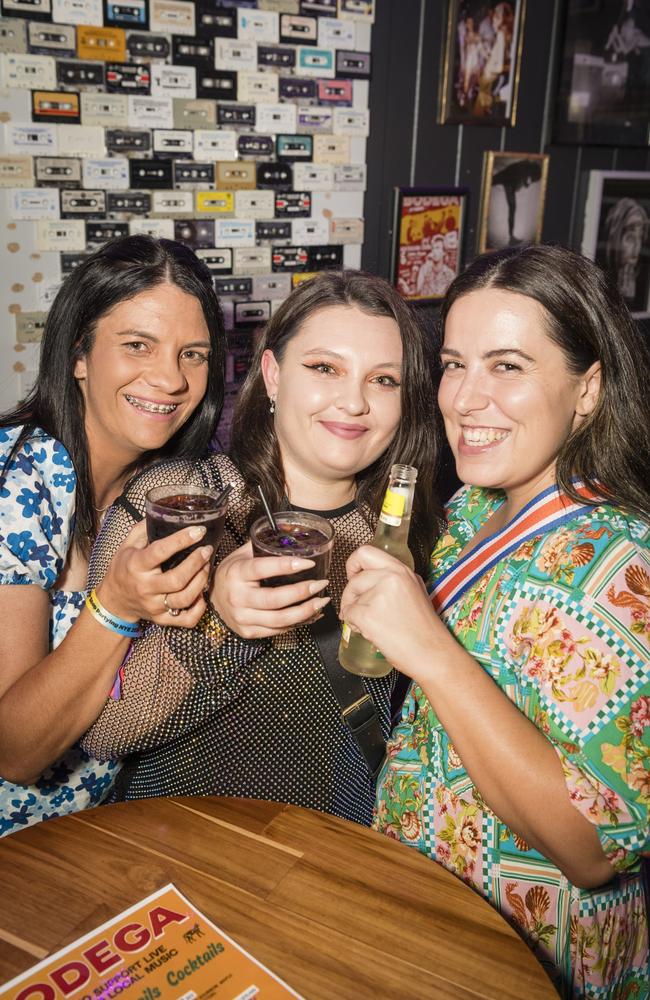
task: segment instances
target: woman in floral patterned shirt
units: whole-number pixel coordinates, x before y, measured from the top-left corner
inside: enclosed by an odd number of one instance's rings
[[[174,242],[137,236],[113,241],[88,258],[66,279],[51,308],[44,333],[38,379],[27,401],[0,419],[0,770],[0,835],[103,801],[111,786],[119,765],[94,761],[74,745],[102,707],[130,640],[105,627],[84,607],[88,554],[103,514],[134,470],[160,456],[198,458],[206,452],[220,412],[223,390],[224,337],[222,319],[209,272],[190,250]],[[163,574],[159,563],[188,544],[188,529],[145,548],[146,536],[142,524],[123,542],[97,595],[104,606],[127,625],[143,618],[191,627],[202,615],[209,551],[196,550],[176,569]],[[176,619],[167,616],[167,596],[171,606],[190,608]]]
[[[643,859],[649,852],[650,756],[650,534],[648,350],[616,291],[592,262],[559,247],[526,245],[479,257],[452,285],[442,311],[442,376],[438,398],[463,487],[448,505],[448,530],[432,554],[430,600],[415,575],[382,552],[364,547],[350,557],[341,614],[413,680],[379,780],[376,828],[422,850],[467,882],[500,910],[532,947],[565,997],[647,998],[650,993],[647,912],[644,898]]]

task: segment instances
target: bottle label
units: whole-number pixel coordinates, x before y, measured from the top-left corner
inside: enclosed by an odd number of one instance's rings
[[[380,516],[380,520],[385,523],[396,527],[400,525],[405,511],[407,496],[405,492],[388,488],[386,492]]]
[[[351,628],[345,621],[342,626],[342,639],[343,643],[347,646],[349,642],[351,634]]]
[[[404,514],[406,503],[406,495],[395,490],[387,489],[382,507],[382,514],[385,514],[402,519]]]

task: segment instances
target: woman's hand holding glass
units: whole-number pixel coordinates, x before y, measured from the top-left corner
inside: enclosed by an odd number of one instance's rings
[[[312,559],[290,558],[283,556],[253,557],[252,544],[248,542],[222,560],[216,568],[210,591],[210,600],[219,615],[230,630],[247,639],[275,636],[313,620],[331,598],[316,596],[327,586],[328,580],[307,580],[297,583],[290,583],[291,575],[314,566]],[[287,575],[288,581],[286,586],[263,587],[262,580]]]
[[[104,578],[97,588],[97,593],[103,605],[113,613],[127,620],[137,621],[143,619],[166,626],[194,627],[206,610],[205,590],[208,584],[212,546],[205,545],[192,552],[177,566],[163,573],[160,565],[181,550],[198,541],[205,533],[205,528],[197,526],[186,528],[148,544],[145,522],[141,522],[133,527],[114,555]]]
[[[346,568],[349,582],[342,594],[340,618],[370,641],[399,671],[421,683],[434,654],[456,644],[434,611],[422,579],[409,568],[386,552],[365,544],[353,552],[347,561]]]

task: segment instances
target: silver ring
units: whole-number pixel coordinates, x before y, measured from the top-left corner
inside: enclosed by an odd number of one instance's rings
[[[173,608],[169,606],[167,599],[167,594],[163,594],[163,603],[167,611],[170,616],[175,617],[181,613],[181,609]]]

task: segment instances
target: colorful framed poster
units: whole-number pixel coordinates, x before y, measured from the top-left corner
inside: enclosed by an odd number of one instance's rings
[[[524,0],[450,0],[441,92],[439,120],[443,123],[510,125],[515,124],[525,9]]]
[[[584,144],[625,145],[647,146],[650,142],[650,4],[645,0],[569,0],[566,10],[553,135],[554,141]]]
[[[490,151],[484,154],[484,168],[478,248],[479,252],[489,251],[521,243],[540,242],[541,237],[549,158],[547,154]]]
[[[451,283],[459,272],[468,192],[466,188],[395,188],[392,257],[392,282],[405,299],[416,302],[430,302],[442,299]]]
[[[650,317],[650,172],[590,171],[583,232],[582,253],[598,262],[612,278],[631,312],[637,318]]]

